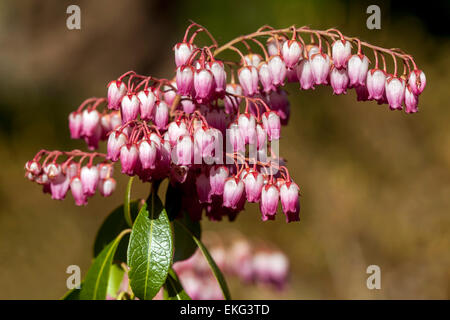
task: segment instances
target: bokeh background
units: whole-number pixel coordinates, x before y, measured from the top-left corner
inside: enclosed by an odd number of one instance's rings
[[[189,18],[208,27],[221,43],[266,24],[278,27],[309,25],[314,28],[338,27],[342,32],[385,47],[399,47],[414,55],[420,68],[426,71],[428,85],[421,97],[419,113],[412,115],[391,111],[372,102],[359,103],[353,91],[345,96],[332,96],[330,87],[318,88],[314,91],[300,92],[296,84],[289,86],[292,114],[289,126],[284,129],[280,151],[288,160],[290,171],[302,190],[301,222],[286,224],[281,213],[276,222],[261,222],[256,206],[249,205],[235,222],[202,222],[203,230],[214,230],[223,238],[232,237],[237,231],[256,241],[266,241],[285,251],[291,261],[291,280],[287,291],[276,294],[263,288],[244,288],[230,278],[231,290],[234,298],[302,299],[448,299],[450,295],[450,90],[450,42],[448,25],[450,8],[448,1],[434,2],[432,7],[414,7],[406,1],[379,2],[327,1],[149,1],[143,0],[121,1],[2,0],[0,7],[0,299],[57,299],[66,291],[66,266],[75,264],[81,267],[84,276],[90,264],[95,233],[108,213],[121,202],[127,179],[116,174],[119,183],[115,196],[105,199],[95,196],[86,208],[75,207],[69,194],[67,201],[53,201],[36,185],[23,178],[23,164],[41,148],[56,149],[85,148],[83,141],[70,141],[66,118],[87,96],[105,96],[107,83],[127,70],[158,76],[171,77],[174,67],[172,46],[181,39]],[[71,4],[79,4],[82,15],[82,30],[70,32],[66,27],[66,7]],[[372,264],[380,265],[382,273],[382,290],[368,290],[366,286],[366,267]],[[381,6],[381,30],[368,30],[366,8],[370,3]],[[145,197],[149,186],[135,182],[134,195]]]

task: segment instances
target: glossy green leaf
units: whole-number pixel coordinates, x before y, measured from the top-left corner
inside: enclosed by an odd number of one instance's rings
[[[120,266],[114,263],[111,267],[109,278],[107,291],[107,295],[116,298],[122,282],[124,277],[125,273],[124,269]]]
[[[158,292],[165,282],[171,265],[173,252],[172,233],[167,215],[161,201],[154,191],[147,202],[143,205],[134,223],[129,243],[127,257],[127,263],[130,268],[129,273],[130,284],[134,293],[139,299],[148,300],[153,298]]]
[[[216,264],[209,252],[202,242],[188,229],[181,223],[176,219],[173,224],[179,225],[185,232],[191,236],[194,241],[201,251],[203,255],[207,261],[214,275],[220,286],[225,299],[230,300],[231,298],[227,284],[223,275],[219,268]]]
[[[123,206],[124,212],[124,216],[127,223],[129,227],[132,227],[133,223],[133,220],[131,214],[130,201],[131,203],[131,189],[134,177],[130,177],[129,181],[128,182],[125,194],[124,203],[124,208]]]
[[[183,217],[177,220],[178,223],[173,224],[174,236],[174,262],[185,260],[192,256],[195,252],[197,248],[197,245],[191,236],[183,230],[183,228],[178,224],[183,224],[196,238],[201,239],[201,226],[199,221],[192,221],[190,218],[188,213],[184,212]]]
[[[164,285],[164,289],[163,294],[165,300],[192,300],[189,296],[185,291],[182,286],[176,274],[173,269],[170,269],[169,272],[168,276]]]
[[[88,271],[80,292],[80,299],[85,300],[104,300],[106,297],[112,263],[116,250],[120,241],[126,233],[130,231],[129,229],[123,231],[109,244],[105,247],[95,259]]]
[[[124,217],[124,205],[121,205],[114,210],[105,220],[101,226],[96,236],[94,244],[94,257],[98,256],[98,255],[104,248],[106,246],[118,236],[121,232],[129,227]],[[126,262],[126,256],[128,244],[128,239],[129,235],[127,234],[122,242],[121,241],[115,255],[114,260],[122,262]],[[130,212],[133,219],[137,217],[139,210],[139,200],[133,200],[130,204]]]

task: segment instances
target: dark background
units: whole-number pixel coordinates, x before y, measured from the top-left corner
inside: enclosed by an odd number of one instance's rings
[[[250,205],[235,222],[203,223],[204,230],[214,230],[225,240],[237,230],[255,241],[267,241],[284,250],[291,260],[292,275],[288,290],[278,294],[256,287],[243,289],[231,279],[231,290],[234,298],[281,298],[298,299],[321,298],[333,299],[428,298],[448,299],[450,295],[450,176],[449,83],[450,47],[448,22],[450,9],[448,1],[423,2],[418,7],[407,1],[378,2],[320,1],[112,1],[2,0],[0,4],[0,189],[0,299],[57,299],[65,292],[66,266],[73,264],[80,265],[84,277],[92,257],[92,246],[96,231],[107,214],[121,202],[126,182],[116,165],[117,191],[113,197],[106,199],[95,196],[85,208],[74,207],[70,194],[65,202],[53,201],[36,185],[23,178],[23,164],[41,148],[58,149],[86,148],[82,141],[70,141],[66,118],[87,96],[105,96],[108,82],[128,70],[160,77],[172,77],[174,68],[172,46],[183,37],[189,18],[206,26],[221,44],[266,24],[279,27],[308,25],[317,29],[338,28],[344,33],[384,47],[399,47],[412,54],[427,76],[427,88],[420,98],[419,113],[412,115],[391,111],[372,102],[358,103],[354,91],[344,96],[332,96],[330,87],[318,88],[314,91],[300,92],[297,84],[288,86],[292,111],[291,124],[283,130],[280,152],[288,159],[290,172],[302,190],[301,222],[287,225],[281,214],[275,222],[261,222],[257,207]],[[66,9],[71,3],[81,6],[82,30],[70,31],[66,28]],[[372,264],[380,265],[382,273],[382,289],[371,291],[366,288],[366,267]],[[370,3],[381,6],[381,30],[368,30],[366,8]],[[136,182],[133,195],[145,197],[150,186]]]

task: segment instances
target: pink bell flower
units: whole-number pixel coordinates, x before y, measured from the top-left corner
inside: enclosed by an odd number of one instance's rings
[[[140,102],[139,107],[139,111],[141,119],[147,121],[152,119],[153,118],[153,114],[156,101],[156,97],[153,91],[152,90],[147,88],[139,92],[138,91],[137,97]]]
[[[81,113],[76,111],[73,112],[69,114],[69,126],[70,134],[72,139],[79,139],[81,135],[83,122],[83,118]]]
[[[288,69],[292,69],[300,60],[302,56],[302,45],[299,41],[295,40],[288,40],[283,43],[282,50],[281,49],[283,59]]]
[[[260,210],[262,214],[262,220],[265,221],[270,220],[274,220],[275,218],[279,200],[279,191],[276,185],[269,183],[262,188],[260,204]]]
[[[273,85],[276,86],[280,86],[284,85],[287,71],[285,62],[283,60],[280,55],[275,55],[270,58],[268,62],[268,65],[272,80]]]
[[[426,77],[423,71],[416,69],[410,73],[408,80],[408,83],[410,87],[413,94],[418,95],[422,93],[425,88],[426,84]]]
[[[343,39],[335,41],[332,45],[332,58],[334,66],[338,69],[340,69],[345,68],[347,64],[347,60],[350,58],[351,54],[351,46],[350,42],[344,39]]]
[[[82,183],[83,189],[83,191],[87,197],[94,195],[98,185],[99,181],[99,172],[97,167],[95,166],[90,166],[88,165],[81,168],[80,178]]]
[[[248,202],[259,202],[260,200],[262,189],[264,185],[264,180],[263,175],[255,170],[251,169],[245,175],[243,179],[245,187],[246,198]]]
[[[291,181],[289,181],[282,184],[280,188],[280,198],[282,206],[283,211],[286,216],[286,222],[298,221],[300,220],[299,215],[300,208],[299,195],[299,189],[298,185]]]
[[[258,72],[256,68],[257,67],[249,66],[244,66],[238,70],[238,74],[239,82],[242,88],[245,95],[252,96],[257,93],[258,89]]]
[[[349,82],[349,78],[346,70],[344,69],[338,69],[333,67],[331,72],[330,75],[330,83],[333,89],[333,93],[337,95],[344,94],[348,93],[347,92],[346,90]]]
[[[108,86],[107,101],[108,99],[108,109],[110,109],[119,110],[120,104],[122,99],[125,95],[127,91],[127,88],[123,81],[118,80],[114,80],[109,83]]]
[[[223,197],[223,206],[228,208],[235,209],[237,208],[238,204],[243,196],[244,190],[244,183],[238,177],[234,176],[227,179],[224,186]]]
[[[390,76],[386,81],[385,88],[387,101],[388,101],[390,109],[395,110],[397,109],[400,110],[402,109],[402,104],[404,99],[405,93],[405,83],[403,79],[394,76]]]
[[[176,81],[178,94],[183,95],[190,95],[192,92],[194,84],[194,68],[191,66],[183,65],[179,67],[178,67],[176,71]]]
[[[121,147],[120,152],[120,160],[122,168],[121,172],[123,173],[131,176],[135,174],[135,169],[138,163],[138,160],[139,154],[137,146],[135,144],[131,144],[131,145],[126,144]]]
[[[366,85],[368,92],[369,96],[368,97],[369,100],[378,100],[382,99],[385,91],[386,77],[385,72],[379,69],[370,69],[367,74]]]
[[[361,54],[355,54],[350,57],[347,64],[347,69],[350,82],[349,85],[353,87],[360,85],[365,85],[366,81],[369,63],[369,59],[365,55]]]
[[[330,60],[329,56],[323,53],[316,53],[311,56],[310,60],[311,66],[311,71],[314,79],[314,83],[318,85],[323,84],[327,84],[328,82],[328,77],[330,70]]]

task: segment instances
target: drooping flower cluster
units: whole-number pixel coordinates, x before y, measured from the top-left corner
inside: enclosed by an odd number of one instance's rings
[[[278,154],[281,126],[287,124],[290,116],[290,106],[284,86],[288,82],[299,82],[301,90],[311,89],[319,85],[331,85],[335,94],[345,94],[348,88],[355,88],[359,100],[371,100],[389,104],[391,109],[401,109],[404,103],[406,113],[416,112],[418,99],[426,84],[425,74],[418,69],[412,57],[396,49],[386,49],[374,46],[356,39],[343,36],[338,30],[316,31],[306,27],[277,30],[266,26],[251,34],[239,37],[220,47],[205,27],[192,23],[187,29],[183,40],[174,46],[176,68],[174,77],[169,80],[142,75],[130,70],[109,83],[106,98],[90,98],[68,117],[71,137],[84,139],[91,150],[97,149],[100,140],[107,140],[107,159],[113,162],[120,161],[122,173],[138,177],[143,181],[160,181],[168,177],[174,190],[180,193],[180,212],[188,212],[193,220],[201,219],[203,212],[212,220],[221,220],[225,215],[232,221],[248,202],[259,203],[263,220],[273,220],[280,204],[288,222],[299,220],[299,187],[292,179],[283,159]],[[219,60],[217,56],[227,49],[239,54],[240,62]],[[197,46],[194,41],[200,32],[205,32],[211,40],[211,46]],[[375,60],[374,68],[369,69],[370,60],[362,51],[363,47],[372,49]],[[387,74],[385,53],[394,59],[394,74]],[[403,61],[404,73],[398,76],[397,59]],[[306,44],[301,34],[311,35],[311,42]],[[357,51],[352,54],[352,44],[357,44]],[[265,45],[260,40],[261,36],[268,38]],[[379,56],[383,62],[383,68],[379,69]],[[238,49],[237,45],[244,45],[245,51]],[[106,107],[98,111],[100,104]]]
[[[233,242],[230,246],[226,247],[220,245],[212,246],[210,252],[218,266],[226,276],[236,276],[244,285],[258,285],[263,286],[269,289],[283,290],[286,286],[289,275],[289,261],[286,255],[281,250],[259,246],[245,239],[240,239]],[[186,260],[174,263],[173,267],[179,277],[184,289],[192,299],[197,300],[224,299],[220,288],[200,251],[198,249],[195,254]]]
[[[44,193],[50,193],[53,200],[64,200],[69,188],[77,205],[87,205],[87,199],[95,194],[96,190],[104,197],[110,196],[115,189],[116,185],[116,180],[112,178],[113,170],[112,164],[106,160],[97,164],[93,164],[94,158],[105,158],[105,155],[98,153],[89,154],[78,150],[74,150],[70,152],[40,150],[32,160],[28,161],[25,165],[26,172],[25,176],[30,180],[42,185]],[[87,164],[83,166],[83,160],[88,160]],[[58,162],[63,156],[66,160]],[[76,157],[80,160],[75,161]]]

